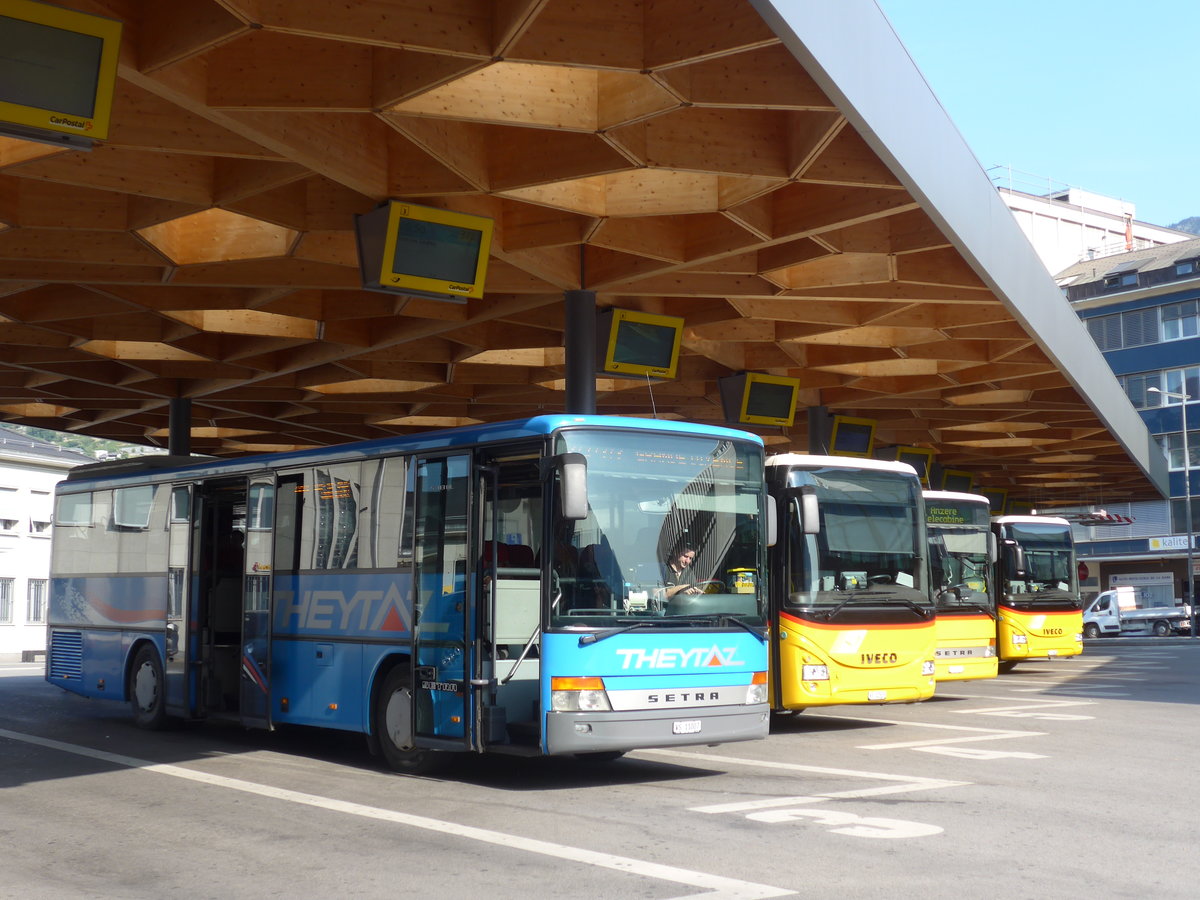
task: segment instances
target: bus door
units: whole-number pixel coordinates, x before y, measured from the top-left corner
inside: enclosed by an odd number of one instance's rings
[[[197,715],[236,715],[240,704],[239,672],[242,641],[242,619],[245,570],[245,549],[247,482],[245,478],[207,480],[194,486],[192,500],[192,571],[190,597],[192,603],[189,627],[196,652],[189,662],[194,682],[194,710]]]
[[[250,477],[246,498],[244,573],[240,654],[239,713],[246,726],[270,728],[270,655],[272,630],[271,601],[275,482],[273,473]]]
[[[473,669],[468,582],[472,567],[468,565],[471,456],[461,455],[415,458],[414,646],[413,651],[414,736],[417,746],[461,750],[475,748],[472,720],[471,682]]]
[[[191,485],[179,485],[172,488],[168,528],[168,546],[166,650],[164,671],[166,708],[170,714],[187,717],[194,713],[193,700],[195,696],[194,686],[189,684],[190,661],[196,658],[197,650],[193,631],[189,627],[191,605],[188,573],[190,548]]]
[[[487,691],[480,709],[481,740],[486,743],[525,743],[535,746],[539,738],[541,602],[542,598],[541,557],[545,485],[540,466],[540,448],[509,448],[504,455],[485,462],[480,468],[483,535],[477,584],[482,623],[478,654],[486,667],[476,674]],[[565,556],[572,548],[570,534],[562,533],[559,546],[561,568],[574,576],[574,567],[567,568]]]

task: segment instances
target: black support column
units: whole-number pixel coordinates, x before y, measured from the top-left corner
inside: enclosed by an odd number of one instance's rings
[[[192,402],[189,398],[178,397],[169,399],[168,454],[186,456],[191,454],[190,441],[191,413]]]
[[[566,391],[566,412],[578,414],[596,414],[596,392],[595,388],[596,356],[595,338],[596,324],[596,305],[594,292],[585,290],[564,291],[565,310],[564,347],[565,351]]]

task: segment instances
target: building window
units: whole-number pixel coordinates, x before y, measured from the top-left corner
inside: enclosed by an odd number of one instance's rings
[[[1183,276],[1195,273],[1197,268],[1197,262],[1193,259],[1176,263],[1175,268],[1175,276]]]
[[[1162,308],[1162,340],[1168,341],[1194,337],[1199,333],[1197,314],[1197,304],[1194,300],[1181,303],[1167,305]]]
[[[47,579],[29,579],[28,584],[28,601],[26,622],[32,624],[37,623],[44,624],[46,620]]]
[[[0,532],[13,532],[17,527],[19,520],[13,516],[17,515],[16,507],[17,489],[8,487],[0,487]]]
[[[10,578],[0,578],[0,624],[12,624],[13,620],[13,601],[14,579]]]
[[[1154,408],[1162,405],[1162,395],[1146,390],[1150,387],[1161,388],[1161,373],[1153,373],[1123,376],[1118,379],[1134,407],[1138,409],[1149,408]]]
[[[1130,272],[1109,276],[1104,278],[1104,288],[1110,288],[1130,286],[1134,286],[1138,284],[1138,274],[1135,272]]]
[[[1186,512],[1187,502],[1186,498],[1175,498],[1170,501],[1171,519],[1171,533],[1176,534],[1196,533],[1200,528],[1200,497],[1192,497],[1192,525],[1191,529],[1184,527],[1187,520]]]
[[[1162,447],[1167,458],[1169,471],[1184,471],[1183,454],[1183,436],[1180,432],[1167,434],[1157,435],[1156,439]],[[1188,451],[1190,459],[1189,470],[1195,470],[1200,469],[1200,431],[1190,430],[1188,434]]]

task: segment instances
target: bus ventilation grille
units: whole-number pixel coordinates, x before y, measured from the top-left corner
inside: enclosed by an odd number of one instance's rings
[[[78,632],[56,632],[51,634],[48,674],[51,678],[82,679],[82,634]]]

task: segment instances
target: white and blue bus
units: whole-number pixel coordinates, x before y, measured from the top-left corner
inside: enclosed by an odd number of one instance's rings
[[[767,519],[761,439],[737,430],[660,421],[552,414],[521,421],[416,434],[298,452],[227,459],[152,457],[79,467],[57,489],[46,675],[48,682],[84,696],[129,702],[136,724],[155,729],[171,719],[223,718],[266,729],[284,723],[362,732],[392,770],[422,772],[444,751],[615,757],[629,749],[729,742],[767,736],[766,566]],[[696,549],[689,592],[671,591],[666,560],[684,544]]]

